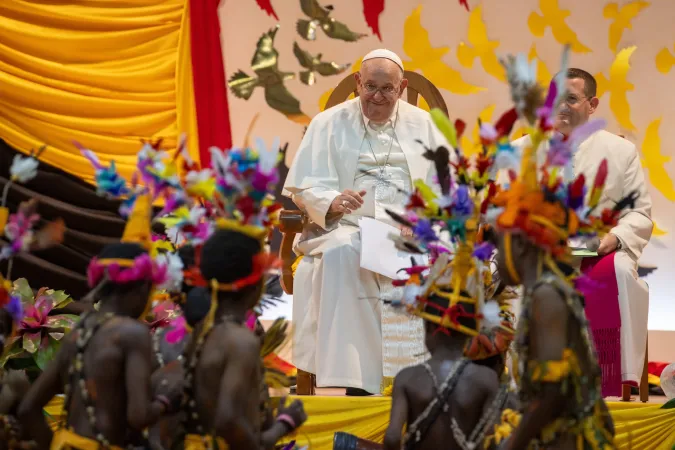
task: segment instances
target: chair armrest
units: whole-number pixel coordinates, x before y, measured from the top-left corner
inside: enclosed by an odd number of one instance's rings
[[[279,227],[279,231],[284,234],[297,234],[302,232],[304,226],[308,221],[306,214],[299,210],[280,210]]]

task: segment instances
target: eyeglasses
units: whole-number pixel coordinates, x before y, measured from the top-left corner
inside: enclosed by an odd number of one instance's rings
[[[577,97],[576,95],[572,94],[568,94],[565,98],[565,103],[566,103],[570,106],[574,106],[581,102],[585,100],[590,100],[590,98],[588,97]]]
[[[395,94],[397,92],[397,88],[391,85],[380,88],[370,83],[365,83],[364,87],[367,92],[371,94],[376,94],[379,90],[383,95],[388,96]]]

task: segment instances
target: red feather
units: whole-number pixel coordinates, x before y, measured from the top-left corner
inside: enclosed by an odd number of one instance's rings
[[[456,131],[457,139],[461,138],[466,128],[466,124],[463,120],[459,119],[458,118],[455,122],[455,127]]]
[[[608,163],[607,159],[603,159],[598,169],[594,182],[594,189],[605,185],[606,180],[608,175]]]
[[[278,21],[279,19],[271,3],[271,0],[256,0],[257,3],[259,7],[269,15],[272,16]]]
[[[499,137],[507,136],[511,131],[515,123],[518,118],[518,114],[515,107],[503,114],[494,126],[497,132]]]
[[[583,196],[583,190],[585,183],[585,178],[584,174],[580,174],[574,181],[572,184],[570,184],[568,189],[569,197],[574,198],[578,198]]]
[[[468,12],[469,10],[469,6],[467,2],[467,0],[459,0],[459,3],[460,5],[465,7]]]
[[[379,27],[379,19],[380,15],[384,10],[385,4],[385,0],[363,0],[363,11],[366,22],[373,32],[378,37],[381,42],[382,39]]]

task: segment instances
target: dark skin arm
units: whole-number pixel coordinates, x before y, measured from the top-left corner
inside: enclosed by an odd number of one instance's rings
[[[499,391],[500,386],[499,377],[495,371],[486,367],[478,366],[477,369],[479,369],[475,380],[485,394],[482,410],[483,414],[487,412],[492,406]],[[500,415],[498,415],[497,420],[501,420]]]
[[[542,285],[533,293],[532,306],[532,319],[530,327],[530,356],[531,360],[544,361],[561,360],[568,341],[567,331],[569,311],[560,293],[549,285]],[[554,420],[565,402],[565,396],[561,390],[560,383],[543,383],[543,388],[538,398],[530,403],[523,413],[520,424],[507,443],[505,448],[511,450],[527,448],[528,443],[539,434],[544,427]]]
[[[274,449],[276,443],[283,437],[301,426],[307,419],[303,404],[300,400],[294,400],[287,408],[285,405],[286,399],[285,397],[281,399],[278,411],[278,416],[284,414],[290,416],[297,427],[291,428],[288,424],[278,421],[274,421],[262,434],[261,439],[263,449],[268,450]]]
[[[406,391],[406,385],[410,380],[412,368],[404,369],[395,377],[392,395],[392,405],[389,425],[385,433],[384,442],[384,450],[400,450],[402,438],[402,431],[408,420],[408,401]]]
[[[130,320],[120,327],[120,341],[125,353],[125,381],[127,389],[127,419],[130,426],[139,431],[156,422],[165,411],[165,407],[160,401],[151,401],[151,380],[152,346],[150,334],[146,325]]]
[[[36,442],[38,448],[49,448],[53,435],[44,415],[43,410],[44,406],[56,395],[62,391],[63,385],[60,374],[61,374],[63,365],[67,363],[62,349],[53,361],[49,363],[46,369],[38,378],[27,393],[19,407],[18,412],[18,418],[25,430],[24,431],[28,436]]]
[[[253,404],[259,405],[259,386],[256,385],[259,378],[260,350],[259,341],[248,329],[233,329],[227,342],[228,360],[222,376],[220,390],[214,423],[216,434],[227,441],[231,450],[248,450],[261,447],[261,440],[247,414],[248,405]]]

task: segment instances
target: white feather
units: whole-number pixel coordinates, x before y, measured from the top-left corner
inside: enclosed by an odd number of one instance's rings
[[[37,169],[39,164],[38,160],[32,157],[27,157],[17,154],[14,158],[10,170],[10,175],[12,180],[24,183],[34,178],[37,174]]]
[[[483,307],[482,313],[483,317],[482,324],[482,328],[486,330],[492,329],[500,326],[502,320],[500,314],[501,310],[499,304],[495,301],[488,301]]]
[[[278,136],[274,138],[271,148],[267,148],[263,139],[258,137],[256,139],[256,143],[259,159],[259,171],[265,174],[269,174],[276,167],[278,156],[280,149],[280,140]]]
[[[159,286],[159,288],[170,292],[180,292],[183,281],[183,263],[180,257],[174,253],[165,253],[157,256],[159,262],[166,265],[167,269],[167,280]]]

